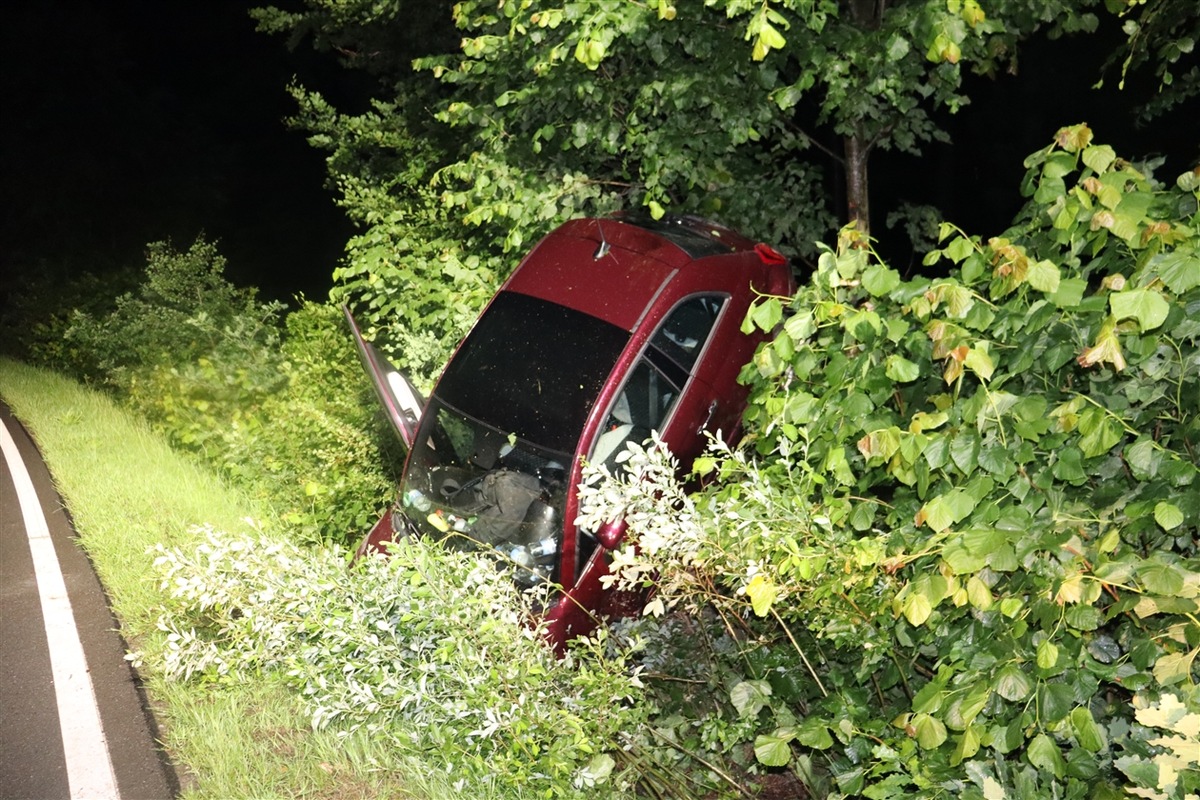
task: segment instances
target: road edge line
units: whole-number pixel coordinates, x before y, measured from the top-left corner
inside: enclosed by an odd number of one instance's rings
[[[25,464],[5,421],[0,417],[0,449],[9,466],[25,525],[43,615],[64,750],[68,782],[73,800],[121,800],[93,685],[59,562],[44,513]]]

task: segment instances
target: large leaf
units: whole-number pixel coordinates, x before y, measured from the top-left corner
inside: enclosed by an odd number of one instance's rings
[[[818,718],[811,717],[804,720],[796,729],[796,741],[805,746],[824,751],[833,745],[833,740],[828,726]]]
[[[1043,733],[1035,737],[1030,743],[1026,751],[1029,762],[1040,769],[1050,772],[1058,779],[1065,774],[1066,763],[1058,746],[1051,737]]]
[[[1073,710],[1070,715],[1072,729],[1077,740],[1084,749],[1094,753],[1103,750],[1107,745],[1107,738],[1103,729],[1097,724],[1088,708],[1082,706]]]
[[[777,592],[775,584],[765,576],[760,573],[753,577],[746,588],[747,595],[751,600],[752,607],[755,614],[760,617],[766,616],[775,600]]]
[[[1171,308],[1160,292],[1150,289],[1142,288],[1115,292],[1110,297],[1110,306],[1114,317],[1119,320],[1129,318],[1136,319],[1141,329],[1147,331],[1159,327],[1165,320]]]
[[[769,682],[761,680],[740,681],[730,692],[731,701],[740,716],[745,717],[751,717],[756,715],[767,705],[772,694],[772,688]]]
[[[1200,285],[1200,255],[1194,247],[1182,247],[1175,251],[1161,256],[1155,265],[1159,276],[1169,289],[1177,294],[1183,293]]]
[[[917,515],[916,521],[918,525],[925,524],[935,531],[940,532],[969,516],[978,502],[965,490],[956,488],[931,500],[923,506]]]
[[[791,735],[781,735],[777,732],[773,734],[766,734],[757,736],[754,743],[754,749],[756,760],[763,765],[770,767],[783,767],[790,761],[792,755],[790,745],[792,739]]]
[[[948,736],[947,730],[943,722],[937,718],[927,713],[920,713],[913,716],[911,722],[919,746],[924,749],[935,749],[945,742]]]
[[[1004,666],[996,676],[995,687],[996,692],[1003,698],[1012,702],[1019,702],[1028,697],[1033,687],[1032,681],[1017,664],[1010,663]]]

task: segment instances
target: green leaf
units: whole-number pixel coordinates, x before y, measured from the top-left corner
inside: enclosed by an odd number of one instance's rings
[[[753,577],[746,588],[746,592],[751,600],[751,604],[755,614],[760,617],[766,616],[775,600],[778,591],[773,581],[760,573]]]
[[[964,365],[985,381],[990,380],[995,368],[993,361],[985,343],[980,343],[979,346],[970,348],[964,360]]]
[[[1083,434],[1079,441],[1079,446],[1085,458],[1089,458],[1105,454],[1122,439],[1124,431],[1121,425],[1111,417],[1105,414],[1093,425],[1087,425],[1081,424],[1080,429]]]
[[[1142,331],[1147,331],[1159,327],[1165,320],[1171,307],[1159,292],[1143,288],[1115,292],[1110,297],[1110,306],[1113,314],[1118,320],[1132,318],[1137,320]]]
[[[862,276],[862,286],[871,296],[880,297],[886,295],[899,286],[901,278],[898,271],[877,263],[866,269]]]
[[[1036,290],[1050,294],[1057,292],[1060,285],[1060,270],[1055,264],[1047,260],[1041,260],[1030,265],[1026,278],[1027,283]]]
[[[1000,696],[1011,702],[1020,702],[1027,698],[1032,690],[1032,683],[1017,664],[1010,663],[1001,668],[996,678],[995,689]]]
[[[1051,772],[1057,778],[1061,778],[1065,773],[1066,765],[1059,748],[1052,738],[1043,732],[1035,737],[1030,743],[1026,751],[1026,756],[1031,764],[1037,768]]]
[[[1076,704],[1074,690],[1070,684],[1059,682],[1043,683],[1039,691],[1040,715],[1043,722],[1052,723],[1064,719]]]
[[[1056,290],[1049,299],[1057,306],[1061,308],[1073,308],[1079,305],[1087,288],[1086,280],[1074,278],[1061,279]]]
[[[781,735],[777,732],[773,734],[756,736],[754,747],[755,757],[758,762],[769,767],[782,767],[789,763],[792,755],[790,745],[792,739],[791,735]]]
[[[770,683],[764,680],[753,680],[749,681],[743,681],[734,686],[730,693],[731,701],[740,716],[744,718],[755,716],[768,704],[772,691]]]
[[[1173,252],[1162,256],[1156,263],[1158,274],[1164,284],[1174,293],[1181,294],[1200,285],[1200,257],[1195,249],[1182,247]]]
[[[963,727],[972,725],[991,697],[992,690],[987,684],[980,682],[975,685],[962,699],[955,707],[959,719],[957,727]]]
[[[1094,606],[1085,604],[1070,606],[1065,613],[1065,619],[1068,625],[1078,630],[1091,631],[1099,628],[1101,621],[1100,611]]]
[[[948,737],[947,729],[939,719],[927,713],[915,714],[911,721],[918,744],[923,749],[935,749],[945,742]]]
[[[974,726],[970,726],[963,731],[951,756],[950,762],[953,766],[959,764],[964,760],[969,759],[976,755],[980,748],[980,737]]]
[[[955,488],[944,494],[934,498],[924,505],[917,515],[917,524],[926,524],[936,532],[940,532],[969,516],[978,502],[968,492]]]
[[[953,438],[950,443],[950,456],[956,467],[966,476],[970,476],[976,469],[981,446],[980,437],[973,431],[968,429],[963,431]]]
[[[1024,606],[1022,599],[1018,597],[1004,597],[1000,603],[1000,611],[1005,617],[1014,618],[1020,613]]]
[[[909,382],[917,379],[920,373],[919,366],[915,363],[897,354],[892,354],[887,357],[885,364],[885,374],[891,380],[899,382]]]
[[[1154,509],[1154,517],[1157,523],[1165,530],[1171,530],[1182,524],[1185,518],[1183,513],[1175,504],[1164,501],[1157,503]]]
[[[1073,710],[1070,715],[1070,719],[1075,738],[1084,749],[1090,752],[1099,752],[1107,746],[1107,738],[1102,728],[1098,725],[1087,707],[1082,706]]]
[[[1144,437],[1124,449],[1124,459],[1135,479],[1145,481],[1154,478],[1157,474],[1163,459],[1162,453],[1156,444],[1148,437]]]
[[[968,600],[971,606],[981,611],[987,611],[993,605],[994,599],[990,590],[984,582],[977,576],[973,576],[968,580],[966,588]]]
[[[1048,638],[1039,643],[1036,653],[1036,658],[1039,668],[1046,670],[1053,669],[1057,662],[1059,653],[1058,647]]]
[[[976,251],[974,243],[968,238],[960,236],[954,239],[946,246],[945,251],[947,257],[957,264],[961,262]]]
[[[811,312],[806,311],[796,314],[788,319],[784,324],[784,329],[787,334],[792,337],[794,342],[799,343],[808,339],[815,333],[817,329]]]
[[[902,603],[901,610],[911,626],[918,627],[927,621],[932,612],[933,605],[924,594],[914,592],[905,597]]]
[[[1105,173],[1116,159],[1116,154],[1111,146],[1105,145],[1092,145],[1085,148],[1082,154],[1082,160],[1089,167],[1098,173]]]
[[[1179,569],[1172,565],[1159,562],[1148,561],[1142,563],[1137,570],[1137,575],[1147,592],[1170,597],[1180,596],[1185,584],[1184,578]]]
[[[1157,763],[1132,756],[1122,756],[1114,761],[1114,765],[1123,772],[1136,784],[1143,787],[1157,787],[1159,778],[1159,769]]]
[[[1058,452],[1057,458],[1052,468],[1052,474],[1059,480],[1069,483],[1078,483],[1083,481],[1088,477],[1082,466],[1083,453],[1077,447],[1067,447]]]
[[[827,725],[818,718],[807,718],[796,728],[796,740],[804,746],[824,751],[833,745],[833,739]]]
[[[769,332],[775,329],[782,319],[782,305],[778,299],[773,297],[768,297],[757,304],[751,312],[751,317],[758,328],[763,331]]]

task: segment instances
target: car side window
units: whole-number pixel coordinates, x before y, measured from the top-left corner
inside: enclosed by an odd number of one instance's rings
[[[616,457],[624,448],[624,444],[630,441],[641,442],[650,437],[651,431],[661,429],[681,388],[644,358],[636,365],[611,410],[604,430],[598,440],[593,456],[593,462],[605,464],[610,470],[616,465]]]
[[[674,361],[685,370],[690,371],[694,366],[710,334],[726,298],[721,295],[700,295],[685,300],[672,311],[660,326],[651,342],[652,346]]]
[[[642,442],[649,438],[651,431],[661,430],[675,401],[683,388],[705,345],[726,299],[725,295],[697,295],[683,301],[669,313],[651,339],[650,346],[634,368],[611,409],[603,431],[592,454],[592,461],[612,469],[626,442]]]

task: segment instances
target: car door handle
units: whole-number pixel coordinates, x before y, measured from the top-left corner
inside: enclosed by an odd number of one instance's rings
[[[706,431],[718,407],[718,400],[714,400],[710,402],[705,419],[698,428],[696,433],[702,434]]]

